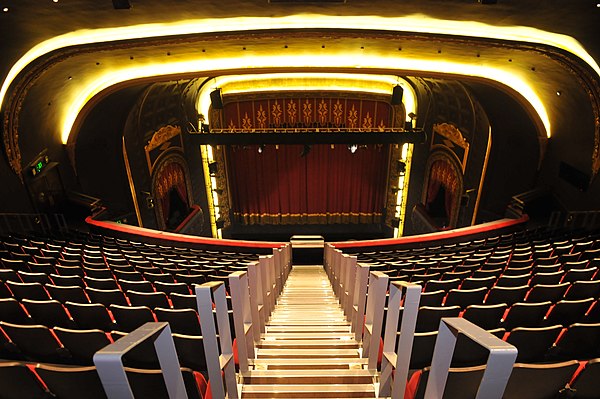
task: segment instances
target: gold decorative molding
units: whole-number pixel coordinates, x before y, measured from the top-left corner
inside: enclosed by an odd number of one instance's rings
[[[171,139],[176,136],[181,134],[181,127],[177,126],[168,125],[161,128],[156,132],[155,132],[150,141],[145,147],[146,152],[152,151]]]
[[[460,131],[457,127],[451,124],[445,123],[440,124],[434,124],[433,129],[434,133],[437,133],[445,137],[455,144],[459,146],[464,149],[469,149],[469,144],[464,137]]]
[[[431,144],[431,150],[441,146],[445,147],[453,153],[458,158],[462,168],[462,172],[465,173],[468,158],[470,145],[456,126],[448,123],[433,124],[433,136]],[[441,142],[436,141],[436,134],[442,136]],[[456,146],[463,150],[457,150],[455,146]]]

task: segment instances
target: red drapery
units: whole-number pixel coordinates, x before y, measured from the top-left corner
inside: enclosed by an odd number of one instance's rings
[[[343,145],[337,145],[333,148],[329,145],[313,145],[306,156],[299,155],[306,149],[300,145],[276,146],[266,146],[260,154],[257,146],[235,147],[228,149],[227,156],[233,215],[236,220],[244,224],[260,224],[315,223],[322,224],[345,223],[379,223],[385,203],[385,192],[389,150],[388,146],[371,146],[360,148],[353,154]]]
[[[448,221],[452,220],[453,213],[456,205],[457,191],[459,188],[459,179],[452,165],[443,160],[438,160],[431,165],[427,193],[426,209],[429,209],[429,207],[435,200],[441,187],[443,186],[445,190],[444,205]]]
[[[175,189],[183,202],[189,207],[185,178],[184,167],[177,162],[170,162],[159,171],[159,174],[156,180],[155,195],[158,199],[158,203],[161,208],[163,220],[165,224],[167,223],[170,209],[170,198],[169,194],[171,189]]]

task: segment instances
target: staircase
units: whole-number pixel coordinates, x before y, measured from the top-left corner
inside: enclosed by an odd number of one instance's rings
[[[360,358],[360,347],[350,329],[350,324],[346,319],[333,292],[323,266],[293,266],[281,295],[265,329],[265,333],[257,347],[254,368],[243,375],[242,398],[376,398],[373,374],[365,368],[365,359]]]

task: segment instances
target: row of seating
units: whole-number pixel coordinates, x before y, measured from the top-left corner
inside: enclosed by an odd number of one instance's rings
[[[99,329],[75,330],[60,327],[50,328],[39,325],[22,325],[0,322],[0,353],[3,359],[73,365],[93,365],[93,356],[96,352],[127,334],[127,332],[119,331],[105,332]],[[172,335],[181,366],[206,374],[207,369],[202,335],[189,335],[173,332]],[[123,357],[123,361],[126,366],[142,368],[160,368],[159,362],[151,342],[147,341],[141,344]]]
[[[116,330],[130,332],[147,322],[164,321],[170,323],[173,332],[191,335],[201,335],[200,321],[195,308],[174,309],[157,307],[153,309],[145,306],[125,306],[113,304],[106,307],[101,304],[83,304],[68,302],[64,305],[55,300],[41,301],[24,300],[20,303],[11,297],[7,299],[0,299],[0,321],[25,325],[43,325],[49,327],[60,327],[74,329],[98,329],[104,331]]]
[[[508,399],[572,398],[583,399],[598,398],[598,379],[600,379],[600,358],[584,362],[578,362],[574,360],[557,363],[530,365],[532,364],[519,363],[515,364],[502,397]],[[465,368],[451,368],[446,383],[443,398],[471,398],[476,397],[480,382],[485,370],[485,365]],[[413,374],[406,388],[404,399],[419,399],[424,398],[427,380],[429,376],[430,368],[426,368]]]
[[[500,328],[490,329],[486,331],[515,346],[518,350],[517,362],[538,363],[545,363],[550,361],[577,360],[585,360],[600,357],[600,323],[590,324],[581,324],[577,323],[565,328],[559,325],[544,327],[517,327],[511,330]],[[489,353],[477,344],[459,333],[452,363],[453,367],[461,367],[481,365],[486,363]],[[431,365],[435,343],[438,335],[438,330],[429,332],[416,332],[414,336],[410,364],[410,369],[421,369]]]
[[[77,367],[49,364],[18,362],[0,362],[0,381],[2,381],[2,398],[9,399],[37,398],[42,399],[58,398],[65,399],[108,399],[95,367]],[[169,398],[161,371],[156,369],[152,370],[125,367],[125,369],[134,397],[139,398],[148,398],[165,399]],[[210,388],[203,375],[188,368],[181,368],[186,394],[189,399],[207,399],[211,398]]]

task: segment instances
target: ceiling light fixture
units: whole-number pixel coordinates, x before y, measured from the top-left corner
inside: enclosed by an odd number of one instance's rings
[[[9,8],[7,7],[5,7],[1,10],[6,13],[7,12],[9,11]]]

